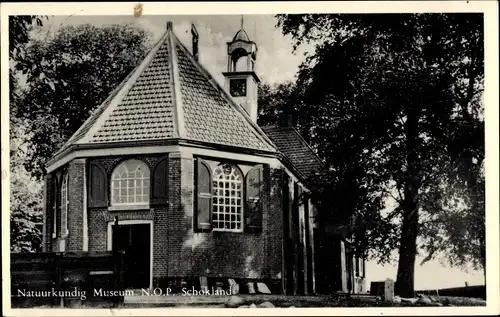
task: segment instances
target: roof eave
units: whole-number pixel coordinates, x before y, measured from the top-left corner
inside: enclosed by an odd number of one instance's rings
[[[280,152],[267,150],[250,148],[206,142],[180,138],[171,138],[167,139],[151,140],[127,141],[123,141],[103,143],[97,143],[73,144],[69,146],[63,151],[53,157],[45,164],[45,168],[49,170],[51,166],[64,159],[65,157],[78,150],[97,149],[107,149],[125,147],[137,147],[154,146],[175,145],[179,145],[218,150],[227,151],[237,153],[247,154],[279,158]]]

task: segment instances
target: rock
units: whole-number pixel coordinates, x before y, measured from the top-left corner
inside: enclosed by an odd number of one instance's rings
[[[234,308],[239,306],[243,304],[244,302],[244,300],[240,297],[232,295],[226,302],[226,306],[229,307]]]
[[[248,292],[249,294],[253,294],[257,293],[255,291],[254,283],[253,282],[248,282],[247,284]]]
[[[257,289],[259,293],[266,294],[271,294],[271,292],[265,283],[260,282],[258,283],[257,284]]]
[[[428,297],[424,295],[422,295],[419,299],[418,297],[417,303],[420,304],[430,305],[432,304],[432,300]]]
[[[443,304],[439,302],[438,302],[433,303],[437,306],[443,306]]]
[[[289,308],[296,308],[296,307],[292,305],[292,306],[287,307]]]
[[[267,301],[265,302],[264,302],[258,305],[258,307],[265,308],[273,308],[275,307],[271,302]]]
[[[401,302],[414,304],[419,300],[416,298],[405,298],[401,297],[400,300],[401,298]]]
[[[204,291],[208,290],[208,284],[207,277],[203,276],[201,276],[200,278],[199,276],[200,288],[200,289]]]
[[[228,282],[230,289],[232,295],[236,295],[239,294],[239,286],[235,281],[235,280],[230,278],[229,280],[228,278]]]
[[[242,305],[237,308],[249,308],[249,305]]]
[[[257,307],[253,302],[250,306],[249,304],[249,308],[256,308]]]
[[[384,283],[384,301],[393,302],[394,294],[395,291],[394,290],[395,285],[393,280],[388,278]]]
[[[401,297],[396,295],[396,296],[393,297],[393,302],[396,303],[401,303],[402,300]]]

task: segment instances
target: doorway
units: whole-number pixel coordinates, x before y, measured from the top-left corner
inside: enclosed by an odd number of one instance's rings
[[[151,238],[152,234],[151,223],[132,223],[125,221],[119,223],[118,228],[111,222],[108,231],[108,237],[110,238],[109,249],[112,250],[115,248],[124,251],[124,284],[125,288],[149,288],[151,284],[152,246]]]

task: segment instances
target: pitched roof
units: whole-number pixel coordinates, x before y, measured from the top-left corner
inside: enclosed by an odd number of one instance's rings
[[[278,148],[296,169],[306,178],[311,177],[321,170],[323,164],[321,160],[296,130],[291,127],[267,126],[261,127]]]
[[[230,96],[218,85],[212,77],[176,37],[169,22],[166,32],[145,58],[123,81],[71,137],[51,160],[55,159],[72,145],[112,144],[117,142],[162,140],[175,139],[222,145],[271,152],[276,152],[276,147],[260,128],[254,123],[243,108],[234,102]]]

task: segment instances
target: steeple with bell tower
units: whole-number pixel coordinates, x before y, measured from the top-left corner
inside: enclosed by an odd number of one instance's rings
[[[227,52],[228,56],[227,71],[222,73],[225,78],[225,88],[230,94],[236,102],[242,106],[250,116],[253,121],[257,122],[257,104],[258,84],[260,80],[255,72],[255,68],[257,53],[257,46],[255,42],[251,41],[243,26],[244,21],[242,15],[241,20],[241,29],[236,33],[231,42],[227,43],[228,48]]]

